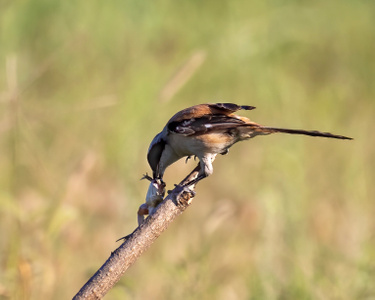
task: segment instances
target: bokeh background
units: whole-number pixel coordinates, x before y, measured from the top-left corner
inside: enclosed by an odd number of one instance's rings
[[[119,245],[114,240],[131,232],[136,226],[136,211],[144,199],[149,182],[138,180],[146,172],[150,172],[146,159],[148,145],[172,114],[185,107],[204,102],[232,102],[257,106],[256,110],[243,113],[258,123],[274,126],[323,130],[355,137],[354,141],[331,140],[299,136],[277,135],[261,137],[235,145],[227,156],[218,157],[214,165],[214,174],[200,183],[193,204],[154,244],[107,295],[105,299],[375,299],[375,157],[374,153],[375,41],[375,2],[362,0],[302,1],[259,0],[251,1],[96,1],[13,0],[0,2],[0,299],[70,299]],[[167,170],[166,180],[170,188],[188,173],[196,164],[181,161]]]

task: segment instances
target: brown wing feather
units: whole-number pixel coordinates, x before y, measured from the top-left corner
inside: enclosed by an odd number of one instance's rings
[[[218,113],[231,114],[239,110],[251,110],[256,108],[253,106],[243,105],[239,105],[232,103],[216,103],[214,104],[208,104],[212,109],[217,110],[218,110]]]
[[[190,119],[194,118],[198,118],[209,115],[216,115],[216,114],[229,116],[235,112],[242,109],[247,110],[251,110],[256,108],[252,106],[242,105],[242,106],[231,103],[214,103],[212,104],[201,104],[190,107],[180,111],[173,116],[168,122],[179,122]]]
[[[237,127],[248,126],[255,123],[251,122],[246,118],[240,118],[235,115],[231,115],[216,114],[212,115],[205,115],[199,118],[186,119],[180,122],[177,121],[169,122],[168,126],[168,130],[175,133],[184,135],[188,136],[195,135],[199,135],[211,132],[221,132],[231,130],[237,128]]]

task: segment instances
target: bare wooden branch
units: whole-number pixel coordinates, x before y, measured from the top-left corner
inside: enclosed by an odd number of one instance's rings
[[[155,212],[146,219],[144,223],[140,226],[124,241],[122,245],[113,252],[108,259],[102,266],[89,280],[74,297],[73,300],[84,299],[100,299],[115,285],[130,266],[139,258],[142,253],[148,249],[151,245],[172,222],[178,216],[191,204],[192,193],[190,193],[181,188],[182,183],[183,184],[197,177],[199,169],[199,163],[198,165],[164,200]],[[189,186],[193,192],[194,186]]]

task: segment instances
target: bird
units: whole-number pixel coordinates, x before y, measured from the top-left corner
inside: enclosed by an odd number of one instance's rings
[[[213,162],[218,154],[225,155],[234,144],[261,135],[266,135],[274,133],[282,133],[304,135],[349,140],[353,139],[351,137],[313,130],[292,129],[264,126],[256,123],[245,117],[234,113],[240,110],[252,110],[256,107],[247,105],[239,105],[232,103],[209,103],[207,104],[199,104],[182,110],[176,113],[167,123],[161,132],[156,135],[150,144],[147,155],[147,159],[152,171],[154,179],[158,179],[162,181],[164,173],[169,166],[183,157],[189,158],[192,156],[199,158],[200,169],[197,178],[183,184],[187,188],[192,185],[205,178],[213,173]]]

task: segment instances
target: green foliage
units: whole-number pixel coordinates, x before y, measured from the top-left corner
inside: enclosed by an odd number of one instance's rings
[[[199,103],[222,101],[253,105],[259,109],[245,114],[258,123],[274,126],[323,130],[355,137],[352,142],[283,135],[260,137],[232,148],[228,156],[220,157],[214,163],[215,174],[198,184],[196,202],[128,272],[106,298],[111,299],[369,299],[375,298],[375,259],[374,218],[375,143],[373,138],[375,95],[375,29],[373,25],[375,6],[374,1],[243,1],[237,0],[224,2],[210,1],[81,1],[14,0],[0,3],[0,280],[0,299],[65,299],[72,297],[117,246],[116,239],[132,231],[136,225],[136,210],[145,198],[147,182],[138,180],[149,168],[145,158],[149,143],[171,115],[182,108]],[[195,165],[179,162],[167,170],[166,181],[171,187]]]

